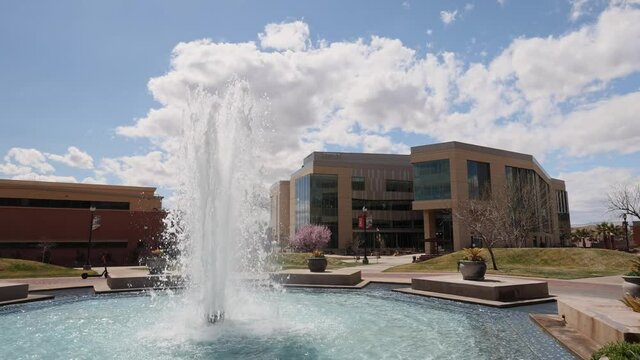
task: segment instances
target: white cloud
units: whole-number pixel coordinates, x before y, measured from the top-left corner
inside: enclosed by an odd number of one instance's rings
[[[102,160],[99,168],[96,172],[98,178],[86,178],[87,182],[101,182],[105,175],[112,175],[118,178],[122,184],[134,186],[160,186],[174,189],[177,184],[177,171],[178,167],[175,158],[159,151],[153,151],[144,155],[126,156],[115,158],[107,158]]]
[[[265,32],[259,34],[260,43],[261,47],[266,49],[270,48],[278,50],[289,50],[300,51],[306,48],[309,35],[309,28],[307,24],[301,21],[296,21],[294,22],[277,24],[273,23],[266,25]]]
[[[569,204],[572,224],[580,224],[596,222],[618,220],[617,215],[607,211],[607,195],[616,185],[629,182],[640,183],[640,177],[636,169],[604,167],[596,167],[591,169],[580,171],[560,173],[559,178],[565,180],[567,190],[569,198]]]
[[[640,122],[637,117],[640,112],[640,91],[626,95],[613,97],[576,110],[569,114],[557,131],[559,138],[557,143],[564,143],[569,155],[574,156],[583,156],[602,153],[615,152],[626,154],[640,152]]]
[[[449,24],[454,22],[458,13],[458,9],[451,11],[444,11],[444,10],[440,12],[440,16],[441,20],[445,25],[449,25]]]
[[[431,35],[433,34],[433,30],[431,29],[427,29],[426,33],[427,35]]]
[[[365,135],[363,138],[363,151],[366,153],[387,153],[406,154],[410,154],[410,147],[405,144],[401,143],[394,142],[391,138],[387,136],[382,136],[373,134],[371,135]]]
[[[21,166],[8,162],[7,162],[3,164],[0,164],[0,173],[6,175],[12,176],[23,175],[28,174],[32,172],[32,168],[28,166]]]
[[[507,2],[507,0],[497,0],[498,3],[502,6],[504,6]]]
[[[87,153],[73,146],[67,148],[67,153],[63,155],[50,154],[46,153],[46,157],[51,160],[63,163],[71,167],[83,169],[93,169],[93,158]]]
[[[640,31],[640,10],[625,8],[611,8],[601,14],[596,24],[585,26],[576,31],[557,38],[552,37],[542,38],[518,38],[494,62],[503,61],[503,65],[516,76],[518,86],[529,100],[534,102],[550,100],[555,101],[562,101],[582,93],[594,84],[604,83],[640,70]]]
[[[402,6],[406,9],[410,9],[411,7],[411,5],[409,1],[404,1],[403,3],[402,1]]]
[[[501,53],[484,64],[465,63],[455,54],[445,52],[421,56],[398,40],[379,37],[329,43],[321,40],[316,48],[308,47],[308,26],[297,26],[305,30],[299,41],[280,46],[254,43],[217,43],[210,40],[200,40],[178,44],[173,51],[170,72],[150,80],[149,90],[161,105],[132,124],[116,129],[121,136],[150,138],[159,150],[145,155],[104,160],[96,173],[97,179],[112,175],[127,184],[174,186],[172,159],[178,148],[176,139],[189,108],[198,105],[188,95],[192,89],[201,88],[211,93],[223,92],[230,80],[240,78],[250,83],[252,96],[269,103],[269,117],[273,120],[271,142],[264,152],[272,157],[266,164],[275,179],[288,177],[309,153],[334,145],[370,152],[409,152],[405,144],[393,144],[388,131],[398,130],[438,141],[463,141],[534,154],[540,161],[554,151],[574,156],[596,155],[609,152],[638,153],[640,130],[631,115],[639,113],[637,93],[610,95],[606,84],[640,70],[640,16],[640,11],[624,6],[607,8],[595,22],[557,37],[516,39]],[[279,31],[266,31],[258,37],[264,41]],[[289,51],[264,51],[266,47]]]
[[[67,176],[47,175],[39,174],[31,172],[33,173],[23,174],[17,175],[12,177],[13,180],[23,180],[38,181],[55,182],[78,183],[74,176]]]
[[[574,22],[576,21],[588,11],[587,9],[587,5],[589,1],[590,0],[570,0],[571,6],[570,14],[569,15],[569,19]]]
[[[0,163],[0,175],[16,180],[48,181],[55,182],[62,182],[77,183],[76,177],[71,176],[64,176],[53,174],[55,168],[47,162],[47,158],[66,163],[71,166],[82,168],[86,168],[91,163],[89,155],[72,146],[68,148],[68,153],[63,156],[44,153],[36,149],[30,148],[11,148],[4,157],[4,163]]]
[[[4,159],[9,164],[14,163],[27,167],[32,168],[41,173],[50,173],[56,170],[55,168],[47,162],[44,154],[36,149],[30,148],[19,148],[15,147],[10,149]]]
[[[475,5],[471,3],[467,3],[466,5],[465,3],[464,9],[467,13],[468,12],[474,9],[475,7]]]

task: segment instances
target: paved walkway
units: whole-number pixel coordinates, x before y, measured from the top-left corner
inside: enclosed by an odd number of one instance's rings
[[[603,277],[569,280],[539,278],[540,280],[548,282],[549,290],[551,294],[562,296],[582,296],[615,299],[620,299],[622,296],[622,286],[623,281],[621,276],[608,276]],[[447,272],[436,272],[432,273],[418,272],[382,272],[393,266],[412,263],[412,255],[405,255],[403,256],[382,256],[379,260],[371,256],[369,265],[360,265],[353,268],[362,270],[362,275],[364,279],[376,282],[384,282],[404,284],[410,284],[413,277],[432,276],[451,274]],[[492,277],[506,277],[502,275],[495,275],[491,274]],[[512,276],[517,278],[530,279],[530,277],[526,277]]]
[[[548,282],[550,293],[561,296],[580,296],[617,299],[622,298],[622,276],[607,276],[594,278],[571,280],[547,279],[540,279]],[[405,255],[401,256],[382,256],[379,260],[375,257],[369,257],[370,265],[359,265],[352,268],[362,270],[362,275],[365,280],[404,284],[410,284],[413,277],[452,274],[443,272],[433,273],[413,272],[394,273],[382,271],[391,267],[412,262],[412,255]],[[109,290],[105,278],[94,278],[82,279],[77,277],[39,278],[15,279],[0,279],[0,282],[27,283],[31,291],[88,286],[94,286],[97,291]],[[111,274],[119,276],[139,276],[147,273],[145,267],[134,266],[136,267],[109,267],[108,269]],[[494,277],[501,277],[501,275],[490,275]],[[342,257],[348,261],[352,258]],[[99,267],[95,271],[102,271]]]
[[[84,279],[78,276],[76,277],[61,277],[39,278],[0,279],[0,283],[25,283],[29,284],[29,291],[37,291],[57,289],[77,288],[80,287],[93,286],[96,291],[106,291],[110,290],[106,283],[105,277],[91,277]],[[123,276],[138,276],[147,274],[147,268],[143,266],[133,266],[131,267],[109,267],[108,270],[112,275]],[[96,267],[92,269],[98,273],[102,272],[103,268]]]

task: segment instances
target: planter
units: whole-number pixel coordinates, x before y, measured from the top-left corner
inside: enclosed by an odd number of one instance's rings
[[[311,257],[307,259],[308,263],[309,270],[312,272],[324,272],[327,266],[327,259],[324,257]]]
[[[460,260],[458,263],[458,267],[461,274],[464,280],[483,280],[487,269],[485,261],[472,261]]]
[[[149,269],[149,274],[163,274],[167,266],[167,262],[166,259],[158,257],[151,257],[146,259],[146,264]]]
[[[623,294],[625,295],[629,295],[635,297],[640,297],[640,276],[621,276],[624,280],[623,287]]]

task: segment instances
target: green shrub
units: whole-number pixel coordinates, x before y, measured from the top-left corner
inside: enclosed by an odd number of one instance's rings
[[[610,360],[640,360],[640,343],[614,342],[616,343],[609,343],[605,345],[597,351],[593,353],[591,359],[594,360],[598,360],[601,358],[606,356]]]

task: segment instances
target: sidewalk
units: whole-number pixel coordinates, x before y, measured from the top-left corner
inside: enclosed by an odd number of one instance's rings
[[[622,280],[621,276],[600,277],[571,280],[549,279],[537,278],[540,280],[547,281],[550,293],[560,296],[574,296],[618,299],[622,297]],[[382,256],[379,260],[374,256],[369,257],[369,265],[358,265],[350,269],[361,270],[363,279],[375,282],[380,282],[402,284],[410,284],[412,277],[434,276],[452,274],[451,272],[437,272],[433,273],[417,272],[404,272],[400,273],[392,272],[385,273],[384,270],[395,266],[412,262],[412,255],[405,255],[401,256]],[[93,286],[96,291],[109,291],[105,278],[92,277],[87,279],[83,279],[79,277],[36,278],[16,279],[0,279],[0,283],[28,283],[31,291],[71,288]],[[124,267],[109,267],[108,271],[115,276],[121,277],[126,276],[139,276],[147,274],[146,266],[126,266]],[[526,279],[532,279],[528,277],[509,276]],[[96,272],[101,272],[102,268],[95,268]],[[498,278],[502,275],[489,275]],[[348,261],[349,257],[341,257]]]
[[[96,291],[106,291],[110,290],[104,277],[90,277],[85,280],[79,276],[75,277],[61,277],[39,278],[0,279],[0,283],[24,283],[29,284],[29,291],[37,291],[59,289],[66,289],[93,286]],[[144,266],[127,266],[123,267],[108,267],[109,274],[120,276],[139,276],[147,274],[147,268]],[[102,272],[103,268],[95,267],[92,269],[98,273]]]
[[[623,281],[621,276],[609,276],[605,277],[600,277],[570,280],[553,279],[543,278],[535,278],[539,280],[547,281],[550,293],[559,296],[569,296],[592,297],[614,299],[618,299],[622,298],[622,286]],[[386,273],[384,270],[397,265],[407,264],[412,262],[412,255],[407,255],[398,257],[388,256],[383,256],[377,264],[375,258],[370,258],[370,264],[356,266],[355,269],[361,270],[363,279],[375,282],[383,282],[403,284],[411,284],[411,278],[427,276],[435,276],[453,274],[450,272],[435,272],[431,273],[421,272],[401,272],[403,273],[390,272]],[[489,276],[498,278],[505,277],[512,277],[524,279],[532,279],[531,277],[513,276],[507,276],[490,274]]]

